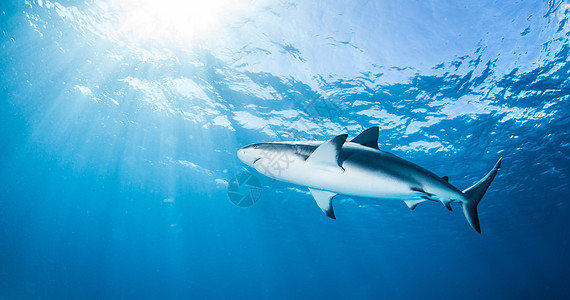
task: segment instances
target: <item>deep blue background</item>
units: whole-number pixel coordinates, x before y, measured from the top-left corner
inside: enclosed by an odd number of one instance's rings
[[[1,52],[0,61],[0,299],[181,299],[292,298],[375,299],[410,298],[437,299],[564,299],[570,282],[568,202],[570,138],[567,130],[570,122],[569,3],[565,1],[482,1],[475,4],[468,1],[389,1],[257,2],[245,16],[192,42],[131,40],[115,29],[120,15],[106,14],[99,1],[70,3],[3,1],[0,5]],[[423,204],[411,212],[402,202],[342,197],[335,200],[336,222],[324,217],[305,189],[259,177],[263,184],[262,199],[250,208],[237,207],[227,200],[226,185],[236,173],[246,171],[234,154],[239,147],[255,142],[278,140],[284,132],[297,137],[326,138],[346,131],[353,137],[369,126],[380,126],[380,149],[391,151],[440,174],[462,190],[483,176],[500,156],[504,157],[503,168],[479,207],[482,236],[471,230],[457,206],[452,214],[441,205]],[[310,109],[314,99],[338,106],[339,114],[323,115]],[[299,119],[310,128],[302,133],[291,128]]]

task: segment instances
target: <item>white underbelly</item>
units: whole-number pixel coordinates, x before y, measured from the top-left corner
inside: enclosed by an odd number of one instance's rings
[[[342,173],[331,172],[330,170],[299,168],[292,168],[283,174],[281,180],[296,184],[318,189],[330,191],[341,194],[365,197],[382,198],[400,198],[409,196],[412,192],[410,188],[410,184],[396,178],[384,175],[379,172],[375,172],[365,171],[361,169],[347,169]]]

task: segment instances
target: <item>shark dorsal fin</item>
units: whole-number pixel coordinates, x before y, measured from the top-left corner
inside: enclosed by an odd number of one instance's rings
[[[337,219],[335,217],[333,208],[332,203],[332,198],[337,194],[332,192],[321,190],[309,188],[310,191],[317,203],[317,204],[325,214],[329,217],[333,219]]]
[[[361,133],[351,141],[351,142],[360,144],[364,146],[376,149],[380,149],[378,148],[379,128],[377,127],[372,127],[367,129]]]
[[[340,165],[339,159],[340,151],[347,138],[348,134],[343,134],[336,136],[325,142],[315,149],[315,151],[307,158],[306,162],[317,166],[320,168],[329,169],[332,171],[337,171],[340,173],[344,172],[344,170]]]
[[[442,179],[447,182],[449,182],[449,177],[447,176],[443,176]]]

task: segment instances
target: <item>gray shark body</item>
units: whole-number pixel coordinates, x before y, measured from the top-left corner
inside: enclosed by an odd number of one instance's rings
[[[378,127],[371,127],[348,143],[346,134],[336,136],[327,141],[283,142],[251,144],[238,150],[238,156],[241,161],[265,175],[274,179],[308,187],[319,206],[328,217],[335,218],[331,199],[338,194],[384,199],[394,199],[403,200],[412,210],[420,203],[428,201],[437,201],[443,203],[450,211],[453,201],[460,204],[469,223],[477,232],[481,233],[477,211],[477,206],[501,166],[501,158],[486,176],[470,188],[461,191],[449,183],[447,177],[441,177],[411,162],[390,153],[377,149]]]

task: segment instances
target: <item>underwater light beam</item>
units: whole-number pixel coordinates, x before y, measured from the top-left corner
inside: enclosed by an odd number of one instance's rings
[[[112,10],[118,12],[119,30],[123,35],[143,41],[178,42],[187,43],[207,34],[220,27],[230,14],[235,15],[242,11],[246,6],[247,1],[215,0],[202,1],[197,0],[111,0],[110,5]]]

